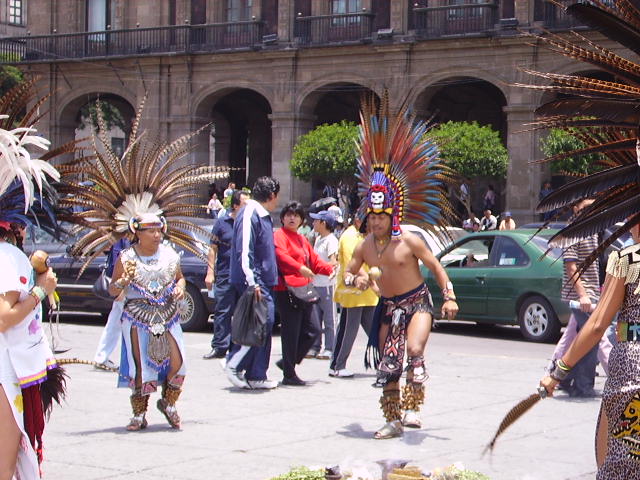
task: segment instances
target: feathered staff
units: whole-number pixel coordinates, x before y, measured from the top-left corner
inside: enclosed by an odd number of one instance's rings
[[[550,246],[564,248],[619,222],[626,222],[582,264],[581,271],[591,263],[615,240],[639,222],[638,207],[640,199],[638,140],[638,127],[640,123],[640,65],[597,44],[573,31],[573,40],[551,34],[535,36],[544,46],[552,51],[589,64],[612,75],[616,81],[607,81],[576,75],[566,75],[525,70],[529,74],[554,82],[549,85],[519,85],[528,88],[559,93],[563,96],[536,109],[539,118],[535,128],[560,128],[577,137],[586,144],[585,148],[544,159],[550,161],[576,155],[600,153],[607,158],[601,163],[606,169],[571,182],[553,192],[538,204],[537,212],[542,213],[569,206],[583,198],[592,196],[596,199],[591,206],[585,209],[567,226],[550,239]],[[636,53],[640,55],[640,12],[629,0],[614,0],[606,3],[595,0],[571,4],[565,9],[568,14]]]
[[[228,176],[228,168],[216,167],[195,167],[182,161],[190,151],[190,140],[202,131],[204,127],[168,143],[158,140],[145,143],[139,129],[145,99],[143,99],[134,118],[128,144],[122,156],[118,157],[111,147],[102,113],[98,107],[98,132],[93,137],[93,157],[79,159],[60,165],[62,186],[58,190],[67,196],[60,201],[62,206],[82,211],[59,216],[64,220],[84,228],[86,233],[73,246],[71,254],[86,258],[79,275],[92,260],[124,236],[131,235],[130,223],[135,216],[150,213],[163,216],[167,222],[167,237],[174,243],[202,257],[190,232],[199,232],[206,237],[210,233],[183,217],[194,217],[204,213],[206,206],[195,203],[199,198],[199,186]]]
[[[392,213],[394,234],[399,235],[399,225],[403,220],[423,226],[429,230],[446,234],[446,228],[437,229],[455,223],[456,215],[447,197],[446,186],[456,184],[455,174],[440,160],[437,145],[426,137],[430,127],[424,122],[416,121],[415,116],[409,113],[407,103],[403,104],[395,115],[390,112],[389,97],[385,90],[379,105],[376,98],[363,98],[361,108],[360,137],[357,143],[358,159],[358,171],[357,175],[359,195],[366,200],[361,208],[377,209],[376,199],[384,197],[379,209]]]

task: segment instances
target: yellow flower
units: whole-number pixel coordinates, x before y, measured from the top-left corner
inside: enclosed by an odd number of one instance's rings
[[[24,408],[23,403],[23,397],[21,394],[17,394],[13,402],[15,406],[19,413],[23,413]]]

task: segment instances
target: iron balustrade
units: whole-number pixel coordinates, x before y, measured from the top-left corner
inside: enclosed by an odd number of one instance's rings
[[[461,4],[414,8],[414,18],[416,34],[424,38],[438,38],[448,36],[461,36],[477,34],[485,34],[494,30],[498,15],[498,5],[494,3],[474,3],[472,4]]]
[[[48,62],[101,57],[155,55],[177,53],[206,53],[234,49],[249,48],[261,43],[263,31],[263,23],[259,21],[225,23],[112,30],[66,34],[14,37],[0,39],[0,63],[24,63],[42,61]]]
[[[545,27],[552,29],[559,29],[557,30],[568,29],[584,26],[582,23],[570,15],[568,15],[564,9],[551,3],[545,2],[540,6],[543,10],[543,20]]]
[[[296,41],[299,45],[319,45],[344,42],[353,42],[371,39],[375,14],[364,12],[363,13],[309,16],[298,16],[295,20],[294,34]]]

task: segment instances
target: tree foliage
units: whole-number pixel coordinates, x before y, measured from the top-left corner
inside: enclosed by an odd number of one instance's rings
[[[342,121],[339,123],[322,125],[300,137],[294,148],[290,164],[292,173],[295,177],[305,181],[317,179],[334,186],[341,184],[352,184],[356,173],[357,157],[355,146],[355,141],[358,136],[358,126],[352,122]]]
[[[564,159],[554,161],[550,163],[552,173],[561,174],[589,174],[602,169],[602,166],[598,163],[605,158],[602,154],[592,154],[571,156]],[[542,138],[540,142],[540,147],[544,155],[548,157],[584,148],[588,146],[569,132],[561,129],[551,129],[546,137]]]
[[[475,122],[456,122],[450,121],[439,125],[428,132],[427,136],[436,141],[440,149],[441,157],[446,161],[447,165],[464,177],[473,177],[480,176],[499,178],[506,178],[508,160],[508,153],[499,136],[499,132],[494,130],[489,126],[482,126]]]
[[[124,131],[126,131],[128,127],[120,110],[109,102],[98,99],[97,101],[88,103],[83,106],[80,111],[80,128],[85,128],[88,122],[94,129],[98,129],[98,109],[102,110],[102,114],[107,130],[117,127]]]
[[[24,80],[24,76],[21,70],[15,67],[8,65],[0,66],[0,96],[4,95],[8,91],[15,86],[20,83]]]

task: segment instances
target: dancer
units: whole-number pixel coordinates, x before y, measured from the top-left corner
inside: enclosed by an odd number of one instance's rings
[[[355,249],[344,278],[345,284],[365,289],[375,280],[381,293],[382,314],[377,328],[372,328],[371,335],[379,340],[381,358],[378,364],[378,383],[384,388],[380,402],[387,423],[374,435],[378,439],[389,438],[401,435],[404,426],[421,427],[418,412],[424,398],[424,383],[428,377],[424,361],[424,352],[432,324],[433,304],[419,267],[419,260],[432,272],[443,293],[442,315],[450,319],[459,311],[452,285],[445,271],[421,239],[409,232],[403,233],[399,225],[403,219],[426,222],[432,225],[442,225],[455,215],[445,196],[442,180],[451,178],[448,170],[439,163],[437,147],[423,138],[427,128],[407,114],[405,104],[395,116],[390,115],[388,99],[385,95],[379,108],[372,101],[363,103],[359,152],[359,189],[362,197],[366,199],[367,222],[370,233]],[[403,371],[405,345],[408,353],[407,382],[400,397],[399,381]],[[367,273],[360,269],[364,262],[375,271]]]

